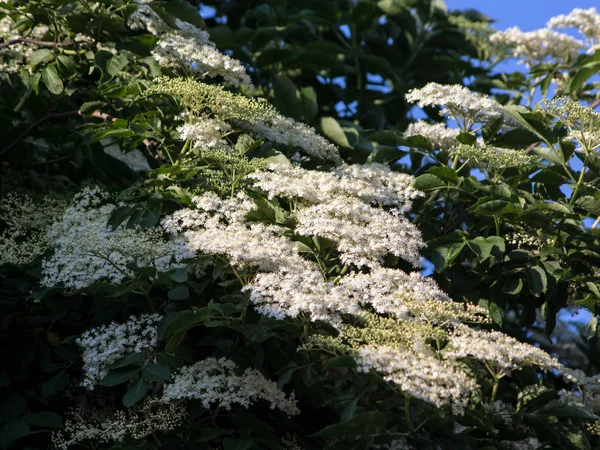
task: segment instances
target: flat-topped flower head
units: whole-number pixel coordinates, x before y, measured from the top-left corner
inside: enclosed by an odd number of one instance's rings
[[[564,125],[568,128],[569,132],[567,139],[574,140],[585,153],[597,150],[600,146],[600,113],[598,113],[591,108],[585,106],[574,100],[567,97],[560,97],[550,100],[543,100],[541,103],[542,110],[558,119]]]
[[[465,160],[471,160],[481,164],[485,164],[488,167],[499,168],[525,166],[529,165],[534,161],[535,157],[521,150],[517,150],[495,147],[491,147],[484,145],[475,145],[459,144],[451,149],[450,153]]]
[[[499,31],[490,36],[491,43],[502,45],[512,49],[513,57],[517,58],[529,67],[552,60],[558,62],[562,62],[574,57],[585,47],[584,43],[564,33],[559,32],[546,28],[528,32],[523,32],[517,27],[512,27],[504,31]]]
[[[173,381],[165,386],[162,401],[168,403],[183,399],[199,399],[204,408],[219,407],[230,410],[235,403],[248,408],[259,399],[269,402],[271,410],[278,409],[290,416],[300,414],[293,394],[288,397],[278,388],[276,383],[267,379],[258,371],[248,367],[242,374],[238,374],[238,366],[232,361],[226,358],[217,359],[210,357],[197,362],[192,365],[182,367],[174,377]]]
[[[590,47],[588,51],[591,53],[597,49],[600,41],[600,15],[595,7],[587,9],[575,8],[569,14],[556,16],[550,19],[547,24],[548,28],[564,29],[569,28],[576,28],[586,39]]]
[[[457,121],[462,131],[470,131],[473,126],[477,123],[484,123],[498,118],[503,115],[502,109],[501,105],[494,100],[482,94],[470,91],[468,88],[460,85],[444,85],[432,82],[419,89],[412,89],[406,96],[407,101],[411,103],[417,103],[419,107],[438,106],[442,107],[441,114],[452,118]]]
[[[456,138],[460,133],[460,129],[447,128],[443,123],[431,124],[421,120],[410,124],[404,134],[404,135],[409,137],[414,136],[422,136],[429,140],[434,148],[444,150],[448,150],[458,144],[459,142]]]

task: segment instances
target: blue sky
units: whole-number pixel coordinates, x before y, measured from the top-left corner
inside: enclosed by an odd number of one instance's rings
[[[450,10],[457,9],[476,9],[481,12],[496,20],[495,27],[502,30],[512,26],[518,26],[524,31],[529,31],[535,29],[544,27],[547,21],[552,17],[561,14],[566,14],[575,8],[580,8],[587,9],[593,7],[600,7],[600,2],[597,0],[555,0],[446,0],[446,4]]]

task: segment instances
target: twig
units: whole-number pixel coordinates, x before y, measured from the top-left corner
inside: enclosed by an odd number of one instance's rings
[[[600,105],[600,98],[598,99],[597,99],[592,103],[589,105],[590,110],[591,109],[593,109]]]
[[[64,42],[56,42],[42,41],[21,37],[13,39],[0,43],[0,49],[4,48],[20,43],[27,43],[36,45],[41,47],[45,47],[56,48],[73,46],[79,43],[74,41]]]
[[[59,113],[50,112],[41,118],[33,124],[13,142],[0,150],[0,156],[12,150],[18,145],[36,128],[48,120],[75,115],[79,114],[79,111],[68,111]]]

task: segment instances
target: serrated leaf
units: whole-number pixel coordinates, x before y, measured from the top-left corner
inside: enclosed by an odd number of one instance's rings
[[[129,387],[123,398],[122,402],[124,406],[129,408],[133,406],[141,400],[146,394],[150,385],[146,382],[141,376],[133,385]]]
[[[143,371],[143,378],[148,381],[161,382],[166,382],[170,381],[171,377],[170,370],[167,366],[160,364],[148,364]]]
[[[14,420],[3,425],[0,429],[0,447],[5,449],[12,444],[18,440],[30,434],[31,431],[28,425],[24,421],[20,420]]]
[[[536,296],[540,296],[541,294],[546,292],[548,285],[546,272],[542,267],[538,266],[533,266],[527,269],[527,275],[531,292]]]
[[[126,382],[137,376],[141,368],[136,368],[125,371],[112,371],[107,374],[99,383],[101,386],[110,387],[118,385]]]
[[[417,177],[414,182],[415,189],[425,192],[429,192],[446,186],[446,182],[441,179],[435,175],[427,173]]]
[[[57,374],[49,380],[42,384],[41,389],[41,393],[43,398],[56,394],[62,390],[66,384],[68,380],[67,373],[63,370]]]
[[[187,285],[181,284],[169,290],[167,294],[169,299],[174,301],[187,300],[189,297],[189,289]]]
[[[47,63],[54,59],[54,52],[49,49],[39,49],[34,52],[29,59],[29,64],[34,71],[38,65]]]
[[[325,135],[331,140],[338,145],[342,147],[348,148],[352,148],[344,131],[340,125],[337,120],[331,117],[321,117],[321,127]]]
[[[106,64],[106,70],[110,75],[115,76],[127,66],[128,60],[126,56],[122,54],[118,54],[110,58]]]
[[[54,413],[50,412],[36,412],[38,413],[29,414],[23,418],[28,424],[36,427],[45,428],[56,428],[54,429],[62,428],[63,424],[62,417]]]
[[[64,91],[64,87],[63,83],[54,66],[46,66],[42,72],[42,80],[44,84],[51,93],[57,95]]]

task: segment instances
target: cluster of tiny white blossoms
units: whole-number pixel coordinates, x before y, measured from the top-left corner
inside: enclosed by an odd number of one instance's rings
[[[96,384],[108,374],[109,366],[128,354],[139,353],[145,350],[154,350],[157,345],[157,326],[162,317],[157,314],[132,316],[124,323],[112,323],[88,330],[75,341],[83,350],[82,358],[83,362],[84,378],[81,385],[87,389],[93,390]]]
[[[365,346],[358,351],[357,368],[359,372],[367,372],[374,370],[382,374],[385,380],[397,384],[405,395],[423,400],[440,407],[450,405],[455,414],[461,414],[467,404],[471,391],[477,387],[476,383],[463,372],[451,365],[437,358],[433,352],[426,352],[420,351],[416,354],[409,349],[400,347],[376,346]]]
[[[214,77],[220,77],[237,87],[241,84],[253,88],[252,82],[243,65],[237,60],[220,52],[210,40],[208,32],[200,29],[189,23],[176,19],[175,24],[176,28],[169,27],[149,5],[141,5],[128,17],[128,26],[134,30],[144,29],[159,37],[155,47],[151,53],[159,64],[164,67],[187,70],[192,70],[203,76]]]
[[[28,196],[9,193],[0,200],[0,220],[4,225],[4,229],[0,234],[0,265],[4,264],[25,265],[32,262],[44,254],[48,247],[48,229],[54,220],[62,215],[66,205],[61,201],[47,197],[37,203]]]
[[[213,406],[221,407],[231,411],[232,405],[237,404],[247,408],[258,400],[268,401],[271,409],[278,409],[290,416],[300,414],[293,393],[288,397],[278,388],[276,383],[267,379],[257,370],[248,367],[240,376],[238,372],[238,366],[232,361],[226,358],[218,358],[209,357],[190,366],[183,366],[170,384],[165,385],[162,400],[165,404],[175,400],[188,399],[196,399],[200,400],[204,408],[209,409]]]
[[[536,366],[546,370],[559,369],[563,367],[557,360],[541,349],[529,344],[523,343],[501,332],[477,330],[463,326],[459,326],[451,333],[448,347],[444,352],[445,357],[450,359],[467,358],[473,358],[485,363],[499,375],[505,375],[517,369],[527,366]]]
[[[224,150],[229,148],[227,141],[223,139],[223,135],[231,130],[231,126],[226,122],[208,116],[203,114],[197,117],[187,113],[177,117],[185,122],[176,128],[182,140],[188,140],[192,142],[192,148],[209,149],[222,149]]]
[[[564,33],[558,32],[547,28],[526,32],[521,31],[518,27],[512,27],[504,31],[498,31],[490,36],[490,41],[495,44],[505,46],[512,50],[512,54],[514,58],[518,58],[520,62],[525,64],[529,67],[552,60],[552,61],[563,62],[570,58],[574,57],[585,47],[584,43]]]
[[[15,73],[23,67],[27,68],[31,73],[31,69],[27,63],[38,46],[28,43],[20,42],[0,49],[0,75],[3,73]],[[7,15],[0,20],[0,41],[7,42],[15,38],[23,37],[18,27],[13,27],[15,23],[12,17]],[[27,37],[36,40],[40,40],[49,32],[49,27],[45,25],[37,25],[27,32]],[[0,13],[10,13],[10,11],[0,7]]]
[[[491,98],[480,93],[473,92],[461,85],[444,85],[432,82],[425,85],[423,88],[410,90],[406,95],[407,102],[416,103],[421,107],[434,106],[442,106],[441,114],[454,119],[459,125],[462,131],[468,131],[477,123],[485,123],[491,120],[496,119],[503,115],[502,106]]]
[[[450,150],[451,156],[456,156],[464,160],[470,160],[479,163],[485,163],[487,167],[492,167],[499,168],[506,167],[525,166],[532,163],[536,157],[523,151],[505,148],[494,147],[485,145],[482,141],[478,141],[476,145],[459,144]]]
[[[114,230],[106,224],[117,205],[107,202],[107,195],[97,188],[86,188],[73,198],[72,204],[66,209],[61,219],[51,225],[49,232],[49,245],[53,251],[52,255],[43,261],[41,285],[50,287],[61,286],[67,288],[80,289],[99,281],[106,281],[113,284],[120,284],[124,279],[133,277],[135,273],[129,266],[133,264],[139,267],[153,267],[159,272],[167,272],[173,269],[185,267],[183,260],[192,256],[183,242],[175,240],[164,241],[161,228],[144,229],[138,228],[127,229],[123,223]]]
[[[381,164],[349,165],[345,164],[339,165],[327,172],[312,170],[307,170],[291,165],[271,164],[268,171],[257,171],[248,176],[256,186],[267,192],[270,199],[277,196],[292,197],[304,200],[312,204],[324,203],[333,197],[348,196],[356,197],[367,204],[393,206],[403,212],[410,210],[414,199],[423,195],[413,187],[414,178],[409,175],[392,171],[388,166]]]
[[[288,147],[302,150],[306,155],[340,164],[341,160],[337,147],[315,132],[314,128],[286,117],[277,112],[275,108],[262,98],[250,98],[224,90],[221,86],[207,84],[195,81],[188,78],[173,78],[161,77],[154,80],[154,83],[146,93],[151,94],[170,94],[180,98],[182,105],[195,115],[199,115],[208,108],[213,118],[222,121],[227,121],[237,129],[246,131],[256,137],[269,140]]]
[[[561,29],[570,28],[576,28],[587,41],[589,48],[587,53],[592,53],[599,48],[600,40],[600,15],[595,7],[587,9],[576,8],[566,15],[559,15],[552,18],[548,21],[546,26],[549,28]]]
[[[555,117],[568,129],[569,133],[565,139],[570,140],[575,142],[579,150],[588,153],[593,151],[597,151],[600,147],[600,114],[591,108],[587,107],[576,101],[567,97],[558,97],[550,100],[548,99],[541,101],[541,109],[548,114]]]
[[[171,431],[179,427],[186,415],[185,406],[177,404],[164,404],[155,398],[147,397],[142,404],[126,411],[117,411],[109,416],[98,414],[94,417],[84,417],[78,413],[72,414],[71,418],[65,421],[64,428],[52,435],[52,443],[55,448],[67,450],[79,445],[123,442],[126,437],[130,437],[134,439],[141,439],[158,431],[164,433]]]
[[[409,125],[404,134],[404,135],[409,137],[414,136],[422,136],[428,139],[434,148],[444,150],[448,150],[459,144],[457,137],[460,133],[460,129],[454,129],[448,128],[442,123],[431,124],[424,121],[418,121]]]

